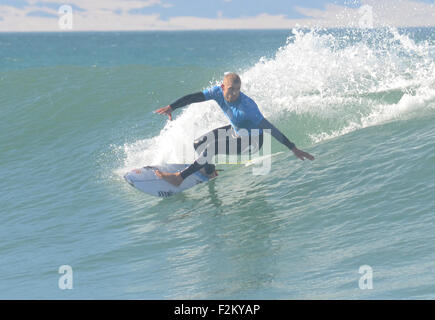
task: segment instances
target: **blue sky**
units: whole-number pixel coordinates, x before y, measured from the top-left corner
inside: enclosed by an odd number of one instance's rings
[[[295,0],[291,1],[287,0],[219,0],[169,0],[164,2],[172,7],[154,6],[149,6],[130,10],[129,13],[138,14],[146,14],[157,13],[165,20],[171,17],[180,16],[191,16],[211,18],[216,17],[218,11],[222,12],[223,16],[230,18],[236,18],[245,16],[256,16],[260,14],[280,15],[284,15],[288,18],[303,18],[305,16],[294,9],[295,6],[324,9],[327,3],[333,3],[340,4],[352,7],[356,7],[360,6],[360,1],[336,1],[314,0]]]
[[[0,31],[59,31],[58,21],[60,16],[59,7],[66,4],[71,6],[74,20],[73,30],[167,30],[200,29],[268,29],[289,28],[295,25],[327,27],[356,26],[361,14],[361,6],[370,6],[375,26],[389,25],[396,26],[435,26],[435,0],[72,0],[63,2],[55,1],[21,0],[0,0]]]

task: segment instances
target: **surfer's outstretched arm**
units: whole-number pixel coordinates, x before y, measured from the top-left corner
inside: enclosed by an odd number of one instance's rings
[[[202,92],[198,92],[196,93],[190,94],[183,97],[177,100],[171,104],[165,107],[156,110],[155,112],[164,115],[164,114],[168,115],[170,121],[171,119],[172,121],[172,117],[171,113],[176,109],[193,103],[202,102],[206,100],[205,96]]]
[[[263,129],[270,129],[271,131],[271,135],[280,142],[290,149],[296,156],[302,160],[306,158],[310,160],[314,160],[314,157],[308,153],[301,150],[297,149],[294,143],[292,142],[283,134],[272,124],[265,118],[260,122],[259,127]]]

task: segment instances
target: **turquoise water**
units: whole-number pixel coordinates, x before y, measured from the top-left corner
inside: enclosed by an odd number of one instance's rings
[[[435,289],[435,28],[415,29],[238,31],[192,32],[58,33],[0,34],[0,165],[0,298],[19,299],[435,299]],[[186,94],[196,92],[219,82],[226,71],[237,71],[242,76],[242,91],[256,100],[262,113],[297,145],[317,158],[312,162],[298,160],[276,141],[272,141],[272,153],[284,152],[272,157],[272,171],[267,175],[253,175],[251,166],[225,166],[217,179],[166,199],[153,198],[134,189],[121,178],[130,169],[161,162],[189,162],[193,138],[228,122],[213,102],[198,103],[176,111],[172,122],[152,112]],[[59,289],[59,266],[70,265],[73,271],[73,290]],[[359,267],[366,265],[372,267],[372,289],[361,289]]]

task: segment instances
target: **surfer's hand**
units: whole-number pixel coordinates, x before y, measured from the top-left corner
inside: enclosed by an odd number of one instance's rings
[[[166,115],[164,114],[168,115],[170,121],[172,121],[172,116],[171,114],[173,110],[172,109],[170,105],[169,105],[167,106],[166,106],[162,108],[156,110],[155,113],[160,113],[158,114]]]
[[[306,160],[304,159],[306,158],[310,160],[314,160],[314,157],[308,153],[298,149],[295,147],[294,146],[292,150],[297,157],[302,160]]]

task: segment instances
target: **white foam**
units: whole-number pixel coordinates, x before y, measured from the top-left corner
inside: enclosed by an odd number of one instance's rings
[[[123,168],[118,172],[120,173],[146,165],[154,165],[166,163],[192,163],[195,158],[193,143],[196,138],[205,133],[217,127],[227,124],[225,117],[218,109],[217,104],[213,101],[200,102],[173,113],[173,121],[168,120],[163,128],[158,135],[150,139],[140,140],[130,144],[128,143],[123,146],[125,156]],[[179,115],[175,114],[181,111]]]
[[[334,36],[318,30],[305,31],[294,29],[286,44],[278,50],[273,58],[261,58],[255,65],[240,73],[242,81],[242,91],[255,100],[263,114],[273,122],[277,121],[284,127],[288,125],[292,136],[305,137],[315,143],[370,126],[377,125],[400,118],[406,117],[424,110],[433,110],[435,91],[435,69],[433,43],[426,41],[418,43],[394,29],[369,30],[361,35],[351,31]],[[157,136],[123,146],[125,156],[123,172],[145,164],[156,164],[168,162],[179,163],[189,163],[194,160],[193,143],[194,139],[208,131],[228,123],[227,119],[214,102],[205,102],[191,105],[175,112],[176,120],[167,123]],[[292,131],[292,125],[301,123],[307,121],[298,126],[299,132]],[[398,101],[388,101],[388,96],[397,97]]]
[[[361,118],[359,122],[351,122],[346,126],[338,130],[327,133],[323,132],[319,134],[314,134],[310,135],[313,142],[316,143],[329,139],[338,137],[349,133],[353,131],[373,126],[382,124],[399,119],[406,119],[406,117],[410,117],[414,114],[417,115],[424,110],[435,110],[435,90],[426,87],[420,90],[419,89],[416,95],[404,94],[398,103],[396,104],[385,105],[385,104],[376,105],[370,114]]]

